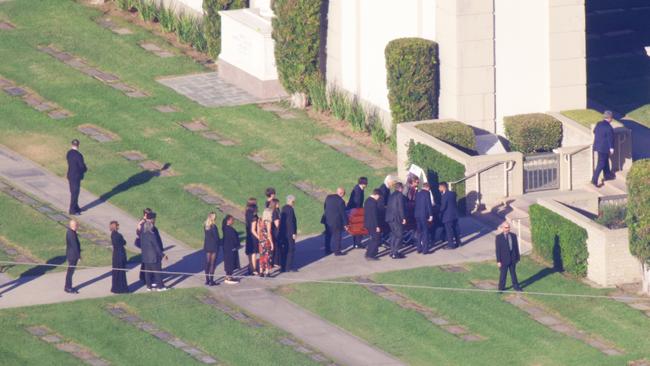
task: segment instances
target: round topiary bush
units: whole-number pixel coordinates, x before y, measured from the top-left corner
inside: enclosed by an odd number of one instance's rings
[[[425,123],[415,126],[419,129],[428,134],[456,147],[471,155],[476,154],[476,140],[474,132],[470,126],[458,121],[446,121],[442,122]]]
[[[438,47],[435,42],[420,38],[401,38],[390,41],[385,49],[387,76],[388,96],[393,123],[431,119],[436,117],[438,112],[438,88],[436,81],[438,70],[437,51]]]
[[[525,154],[551,151],[556,148],[561,146],[562,136],[562,123],[555,118],[549,115],[541,113],[533,113],[504,117],[505,134],[509,141],[511,150],[521,152]]]

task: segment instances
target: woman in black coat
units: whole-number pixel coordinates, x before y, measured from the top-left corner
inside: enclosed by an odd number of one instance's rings
[[[119,224],[116,220],[110,223],[111,239],[113,249],[112,262],[112,283],[111,292],[116,293],[128,293],[128,286],[126,276],[126,263],[127,261],[125,247],[126,242],[123,236],[118,232]]]
[[[205,274],[206,279],[205,284],[211,286],[216,285],[214,278],[218,248],[220,244],[219,232],[216,223],[216,212],[210,212],[204,224],[204,252],[206,253]]]
[[[224,267],[226,275],[225,284],[236,284],[239,282],[232,277],[234,271],[236,267],[236,257],[238,257],[238,250],[240,246],[239,235],[236,230],[232,227],[234,220],[233,216],[227,214],[222,223],[223,240],[224,262]]]
[[[249,261],[249,274],[258,275],[257,264],[257,255],[259,252],[259,243],[254,232],[256,232],[256,224],[259,219],[257,215],[258,211],[257,206],[257,202],[255,198],[249,198],[245,214],[246,236],[245,252]]]

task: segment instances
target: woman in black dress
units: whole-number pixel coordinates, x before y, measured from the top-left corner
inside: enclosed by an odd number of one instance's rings
[[[122,235],[118,232],[119,228],[119,223],[116,221],[111,221],[110,225],[112,248],[113,246],[112,265],[112,283],[111,292],[116,293],[128,293],[128,286],[126,276],[126,263],[127,261],[125,247],[126,242]]]
[[[246,233],[245,252],[249,261],[249,274],[258,275],[257,264],[257,254],[259,251],[257,238],[254,234],[258,218],[257,200],[254,198],[249,198],[246,209],[245,216]]]
[[[220,244],[219,232],[216,223],[216,212],[210,212],[204,224],[204,250],[206,254],[205,271],[205,275],[206,279],[205,284],[211,286],[216,285],[214,278],[218,248]]]
[[[234,223],[234,219],[232,215],[227,215],[223,220],[222,226],[223,238],[224,266],[226,277],[224,282],[227,284],[236,284],[239,282],[232,277],[236,263],[235,257],[238,256],[238,251],[240,244],[239,239],[239,235],[232,225]]]

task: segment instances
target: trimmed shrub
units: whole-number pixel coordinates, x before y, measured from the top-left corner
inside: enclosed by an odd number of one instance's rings
[[[339,89],[335,86],[331,86],[329,90],[329,104],[332,115],[336,118],[340,120],[344,120],[348,113],[349,106],[349,102],[344,92]]]
[[[432,190],[438,199],[437,183],[444,181],[451,182],[464,178],[465,174],[465,169],[464,165],[450,158],[428,146],[420,143],[414,143],[411,139],[407,153],[409,163],[417,165],[427,172],[427,180],[432,186]],[[453,188],[457,195],[457,201],[460,212],[465,212],[466,205],[465,204],[466,199],[465,194],[465,183],[456,184]]]
[[[618,229],[626,227],[625,221],[627,205],[623,204],[609,204],[604,206],[600,211],[598,216],[595,220],[597,223],[610,229]]]
[[[445,122],[440,122],[419,124],[416,127],[424,132],[458,148],[463,151],[468,153],[471,155],[476,155],[476,141],[473,129],[469,126],[461,122],[455,121],[447,121]]]
[[[320,46],[320,25],[322,0],[274,0],[272,4],[275,15],[272,21],[273,30],[271,35],[275,41],[275,59],[280,81],[288,93],[307,93],[307,80],[318,72],[318,58]]]
[[[366,115],[364,110],[357,98],[354,98],[347,109],[345,118],[351,125],[354,131],[366,131]]]
[[[650,263],[650,159],[643,159],[635,161],[627,175],[626,180],[629,200],[628,201],[626,221],[629,232],[629,244],[630,252],[642,262],[647,270]]]
[[[221,19],[218,12],[224,10],[231,10],[244,8],[248,7],[247,0],[203,0],[204,20],[204,36],[207,50],[209,54],[213,59],[217,59],[221,49]]]
[[[328,110],[329,106],[327,98],[327,88],[325,82],[320,74],[316,74],[307,80],[307,92],[309,96],[311,104],[316,111],[321,112]]]
[[[510,146],[511,150],[521,152],[525,154],[543,152],[548,152],[560,146],[562,139],[562,122],[549,115],[541,113],[533,113],[504,117],[505,133],[510,142]]]
[[[393,122],[397,123],[430,119],[436,117],[438,113],[438,86],[436,82],[438,71],[437,51],[438,47],[435,42],[419,38],[401,38],[390,41],[385,49],[387,76],[388,96]]]
[[[588,252],[586,243],[588,235],[586,230],[552,211],[538,204],[534,204],[529,207],[529,215],[531,223],[531,228],[533,247],[536,254],[545,260],[554,264],[554,268],[562,271],[566,271],[580,277],[585,277],[587,273],[587,266]]]

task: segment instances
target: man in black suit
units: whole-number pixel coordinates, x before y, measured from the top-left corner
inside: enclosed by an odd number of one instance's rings
[[[281,262],[281,272],[285,272],[287,271],[294,272],[293,264],[297,234],[297,221],[294,208],[295,202],[295,197],[292,195],[288,195],[286,201],[286,205],[281,209],[280,218],[280,223],[279,238],[283,243],[282,247],[283,247]]]
[[[386,211],[385,220],[389,225],[391,232],[390,242],[391,246],[391,258],[395,259],[403,257],[398,251],[403,239],[403,227],[406,223],[406,199],[402,192],[404,187],[400,181],[394,184],[395,191],[390,195]]]
[[[358,180],[358,184],[354,187],[352,191],[346,207],[347,210],[362,208],[364,204],[364,191],[367,186],[368,182],[367,177],[360,177]],[[359,235],[353,235],[353,248],[358,248],[362,247],[361,241],[363,237]]]
[[[371,195],[366,200],[364,204],[364,225],[370,237],[369,243],[367,246],[365,257],[368,260],[378,260],[377,254],[381,239],[380,215],[379,206],[383,204],[380,200],[381,198],[381,192],[379,189],[375,189]]]
[[[72,287],[72,279],[77,263],[81,260],[80,249],[80,244],[77,233],[78,223],[74,220],[70,220],[66,235],[66,258],[68,262],[68,267],[65,280],[64,292],[77,294],[79,292]]]
[[[415,205],[414,216],[416,220],[417,240],[417,253],[428,253],[429,239],[429,229],[428,225],[433,222],[433,211],[432,196],[430,192],[430,187],[429,183],[424,183],[421,190],[416,193],[415,200]]]
[[[446,233],[447,243],[445,249],[454,249],[461,246],[458,218],[457,202],[456,193],[448,190],[448,186],[447,182],[441,182],[439,185],[439,190],[441,194],[441,206],[440,210],[441,218]]]
[[[345,195],[345,189],[338,187],[336,193],[327,196],[324,205],[324,214],[321,221],[325,226],[325,253],[327,254],[331,253],[332,245],[334,246],[335,255],[337,256],[344,255],[341,251],[341,242],[343,230],[347,228],[348,220],[345,210],[345,203],[343,199]]]
[[[517,236],[510,232],[510,225],[507,221],[502,224],[502,234],[497,235],[495,241],[497,265],[500,271],[498,290],[502,292],[505,288],[506,277],[508,270],[510,273],[513,289],[516,291],[522,291],[517,279],[516,272],[516,265],[520,258]]]
[[[605,111],[603,115],[604,120],[597,123],[593,131],[594,137],[593,149],[597,154],[597,164],[592,177],[591,183],[596,187],[600,187],[598,180],[601,172],[603,172],[603,181],[613,179],[614,177],[610,170],[609,159],[614,151],[614,131],[611,125],[612,117],[612,111]]]
[[[79,140],[75,139],[71,143],[71,149],[67,152],[66,157],[68,167],[67,174],[67,178],[69,182],[69,187],[71,196],[69,210],[69,214],[74,215],[80,215],[81,210],[78,204],[78,200],[80,192],[80,185],[87,170],[84,160],[83,155],[78,151],[79,147]]]
[[[159,272],[162,270],[161,263],[164,256],[162,249],[162,243],[158,232],[154,225],[155,216],[153,212],[147,215],[147,219],[144,223],[140,241],[141,245],[141,251],[142,261],[145,267],[145,280],[148,291],[156,290],[157,291],[162,291],[166,290],[162,281],[162,274]]]

